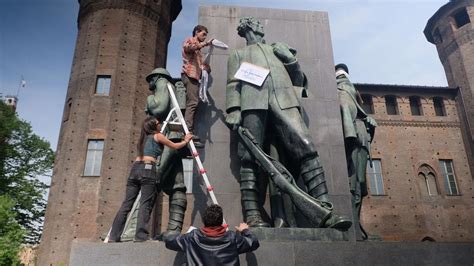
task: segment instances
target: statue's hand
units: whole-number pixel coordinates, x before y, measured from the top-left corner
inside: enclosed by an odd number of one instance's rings
[[[237,130],[241,122],[241,111],[237,109],[229,113],[226,117],[226,123],[231,130]]]
[[[369,125],[375,128],[376,126],[377,128],[377,124],[375,120],[375,119],[369,116],[367,116],[366,120]]]
[[[284,63],[291,63],[295,61],[296,59],[295,54],[292,53],[289,46],[285,43],[278,42],[272,44],[274,54]]]

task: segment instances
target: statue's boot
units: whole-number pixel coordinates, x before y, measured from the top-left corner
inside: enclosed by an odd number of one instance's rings
[[[169,219],[167,229],[167,231],[160,234],[153,238],[153,240],[164,241],[167,235],[172,234],[180,234],[182,229],[187,202],[186,194],[182,191],[176,191],[170,196],[169,201]]]
[[[259,209],[258,196],[258,189],[256,183],[256,178],[253,169],[249,168],[242,168],[240,172],[241,176],[240,181],[241,196],[241,200],[242,206],[244,211],[245,221],[250,227],[270,227],[270,225],[262,219],[261,214]]]
[[[167,230],[167,233],[180,233],[182,229],[187,202],[186,194],[182,191],[176,191],[170,196],[169,211],[169,218]]]
[[[321,164],[318,155],[314,157],[306,160],[302,163],[301,168],[301,174],[309,195],[318,200],[328,203],[332,205],[329,199],[325,176],[323,168]],[[342,216],[332,213],[331,214],[324,223],[322,227],[339,229],[340,230],[345,230],[349,229],[353,222],[347,217]]]

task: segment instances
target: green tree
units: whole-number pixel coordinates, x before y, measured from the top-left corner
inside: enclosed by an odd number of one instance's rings
[[[18,254],[20,250],[22,242],[24,238],[25,232],[20,225],[16,220],[16,213],[14,210],[15,206],[15,202],[7,196],[2,195],[0,198],[0,265],[19,265],[19,261]]]
[[[24,243],[38,243],[41,235],[46,203],[45,196],[48,186],[37,178],[43,176],[50,176],[54,160],[54,154],[50,147],[50,143],[33,133],[31,126],[28,122],[19,119],[10,107],[1,102],[0,109],[0,195],[6,195],[15,202],[16,220],[26,231]]]

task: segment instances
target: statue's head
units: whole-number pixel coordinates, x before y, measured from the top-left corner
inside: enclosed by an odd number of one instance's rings
[[[165,78],[169,81],[173,80],[172,79],[171,75],[166,69],[162,68],[155,68],[151,73],[146,76],[146,80],[149,84],[149,86],[150,90],[154,90],[156,81],[160,78]]]
[[[245,37],[245,33],[248,31],[252,31],[256,34],[261,35],[263,38],[264,34],[263,27],[261,23],[256,18],[252,17],[244,17],[239,20],[239,24],[237,28],[238,34],[239,36],[244,37]]]
[[[349,75],[349,71],[348,68],[346,64],[340,63],[335,66],[335,76],[337,77],[343,75],[347,77],[348,79]]]
[[[343,63],[340,63],[335,66],[335,70],[336,72],[341,69],[345,71],[346,73],[350,73],[349,72],[347,65]]]

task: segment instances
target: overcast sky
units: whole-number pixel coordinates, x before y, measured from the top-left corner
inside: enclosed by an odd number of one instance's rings
[[[360,83],[370,83],[447,86],[446,78],[434,45],[426,41],[422,32],[428,19],[448,0],[400,0],[396,1],[378,0],[326,0],[322,1],[312,0],[267,0],[213,1],[183,0],[183,10],[173,25],[173,31],[169,49],[168,69],[174,76],[178,76],[180,65],[180,46],[183,40],[190,35],[193,27],[197,22],[198,4],[220,4],[227,5],[324,11],[329,13],[335,63],[344,62],[350,66],[352,81]],[[49,141],[54,149],[56,148],[60,125],[77,33],[76,23],[79,5],[76,0],[0,0],[0,91],[3,95],[16,94],[22,74],[27,82],[26,88],[20,91],[18,109],[19,116],[32,124],[35,132]],[[229,30],[235,30],[235,25],[231,25]]]

